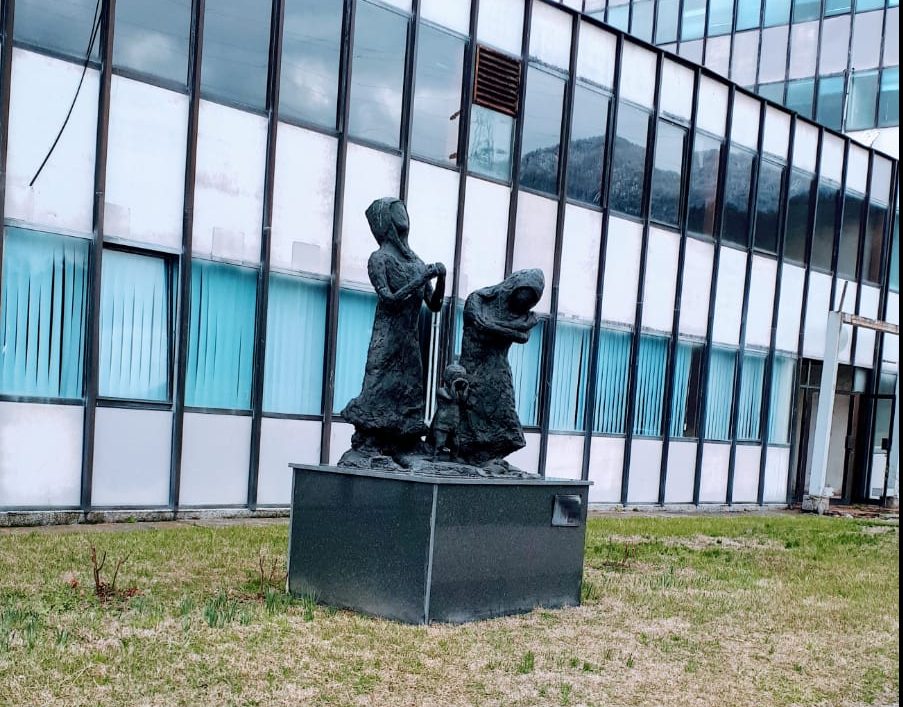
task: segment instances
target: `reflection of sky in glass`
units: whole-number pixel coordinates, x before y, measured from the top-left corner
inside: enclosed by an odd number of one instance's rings
[[[191,20],[191,0],[158,0],[152,4],[144,0],[118,0],[116,4],[114,46],[114,65],[185,85],[187,80],[188,50]]]
[[[605,145],[608,128],[609,106],[609,97],[599,92],[578,84],[575,91],[568,161],[567,194],[569,198],[601,206],[601,188]]]
[[[343,4],[342,0],[286,0],[283,39],[280,94],[280,114],[289,118],[309,122],[331,128],[335,127]]]
[[[356,137],[397,148],[399,143],[408,19],[396,13],[359,0],[356,13],[353,55],[349,132]]]
[[[565,83],[563,79],[531,66],[528,71],[523,125],[522,148],[522,168],[521,185],[527,187],[550,193],[557,191],[558,152],[560,137]]]
[[[736,27],[737,31],[759,27],[760,23],[761,5],[762,0],[739,0],[737,11],[737,20]]]
[[[679,10],[679,0],[659,0],[658,5],[658,22],[656,28],[656,43],[666,43],[671,42],[677,39],[678,18]]]
[[[261,110],[265,107],[270,25],[270,5],[256,0],[207,0],[205,7],[202,68],[202,94],[206,97],[223,100]]]
[[[14,38],[18,41],[50,49],[72,57],[84,59],[92,31],[92,22],[95,15],[96,0],[20,0],[16,3],[15,14]],[[92,46],[92,57],[97,59],[99,48],[99,35]]]
[[[461,91],[463,76],[463,60],[465,41],[428,25],[421,24],[418,39],[417,69],[413,110],[411,148],[414,154],[444,162],[455,162],[453,156],[457,150],[458,131],[461,106]]]
[[[706,16],[706,0],[684,0],[683,11],[683,19],[681,27],[681,40],[687,40],[698,39],[703,37],[705,32]]]
[[[686,140],[687,130],[666,121],[659,121],[656,140],[651,202],[651,217],[658,222],[674,226],[678,225],[680,209],[680,198],[682,182],[682,171]]]
[[[469,170],[474,173],[506,181],[510,180],[511,170],[511,155],[514,121],[512,117],[493,111],[478,105],[473,105],[471,115],[471,126],[469,160]]]

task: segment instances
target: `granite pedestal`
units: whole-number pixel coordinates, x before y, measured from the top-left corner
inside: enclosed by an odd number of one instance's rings
[[[457,623],[529,611],[537,607],[554,608],[579,605],[580,599],[589,482],[555,479],[471,478],[432,476],[318,466],[292,465],[294,475],[288,573],[290,593],[313,596],[318,602],[409,623],[451,622]]]

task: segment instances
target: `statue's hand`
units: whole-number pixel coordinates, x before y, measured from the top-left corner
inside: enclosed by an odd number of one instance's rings
[[[446,274],[446,270],[445,266],[441,263],[434,263],[427,266],[426,277],[428,279],[430,279],[438,276],[443,278]]]

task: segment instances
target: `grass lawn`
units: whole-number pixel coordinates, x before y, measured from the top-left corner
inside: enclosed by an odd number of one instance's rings
[[[411,627],[321,607],[273,589],[261,591],[258,566],[261,553],[282,563],[287,547],[287,524],[195,526],[172,525],[0,532],[0,704],[19,705],[280,705],[335,704],[410,705],[583,705],[840,705],[897,703],[899,678],[898,527],[854,520],[788,514],[660,517],[621,513],[589,521],[583,606],[457,626]],[[101,602],[95,595],[90,562],[90,544],[109,554],[103,575],[108,581],[117,560],[127,555],[116,586],[133,590]]]

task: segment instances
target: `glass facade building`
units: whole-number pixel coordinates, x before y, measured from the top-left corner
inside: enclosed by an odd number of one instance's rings
[[[150,11],[139,0],[2,0],[0,7],[0,222],[0,511],[285,507],[290,493],[289,463],[336,463],[352,434],[338,413],[360,389],[375,304],[366,262],[375,245],[363,213],[373,198],[396,194],[409,205],[412,247],[425,261],[446,263],[449,281],[443,312],[422,319],[424,369],[429,381],[459,352],[465,296],[522,268],[542,268],[547,284],[531,342],[511,350],[512,373],[527,446],[510,458],[515,465],[553,477],[589,478],[591,502],[602,504],[787,504],[805,474],[808,375],[823,357],[829,310],[898,322],[898,167],[896,159],[838,133],[843,121],[817,120],[835,95],[817,85],[811,112],[784,108],[791,82],[786,64],[778,103],[761,99],[762,76],[733,82],[709,68],[707,41],[756,31],[758,46],[773,25],[791,32],[800,23],[765,24],[774,7],[706,2],[610,3],[540,0],[167,0]],[[898,335],[851,328],[840,357],[865,411],[861,462],[848,498],[873,499],[883,467],[880,445],[893,426],[885,411],[897,372]],[[478,55],[486,47],[516,67],[511,109],[480,101]],[[888,66],[881,64],[845,75],[839,96],[877,69],[869,94],[880,107]],[[817,3],[793,3],[793,14],[824,30],[828,10]],[[665,44],[698,42],[700,55],[675,55],[617,29]],[[882,7],[836,13],[848,20],[894,10]]]

